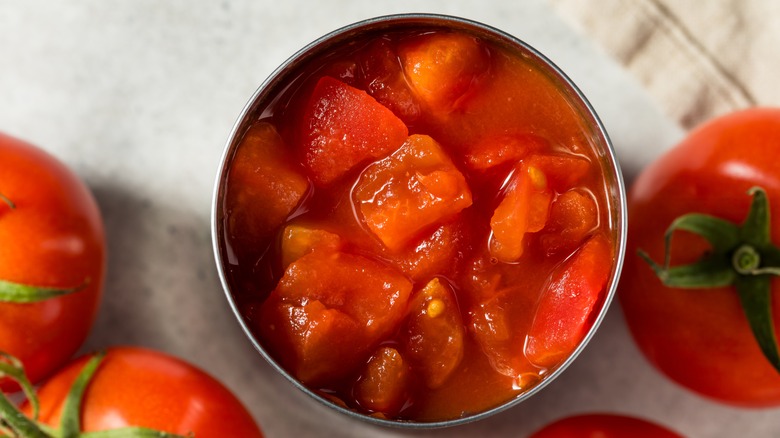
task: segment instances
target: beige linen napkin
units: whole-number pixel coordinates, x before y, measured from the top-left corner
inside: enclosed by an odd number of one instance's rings
[[[623,63],[648,89],[670,116],[689,128],[717,115],[754,105],[780,106],[780,1],[762,0],[550,0],[560,13],[602,44],[606,51]]]

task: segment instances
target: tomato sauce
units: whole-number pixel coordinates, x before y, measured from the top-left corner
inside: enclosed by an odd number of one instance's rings
[[[340,45],[326,56],[310,60],[264,104],[230,159],[222,207],[227,279],[241,313],[260,342],[283,368],[313,391],[347,408],[383,418],[437,422],[469,415],[497,406],[533,387],[576,349],[597,316],[614,263],[615,245],[603,168],[587,124],[558,85],[525,55],[466,32],[421,28],[379,33]]]

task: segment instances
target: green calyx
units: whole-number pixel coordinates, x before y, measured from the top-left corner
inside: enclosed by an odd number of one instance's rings
[[[85,392],[104,357],[104,353],[99,353],[90,358],[84,366],[74,382],[65,400],[61,416],[59,428],[52,428],[38,422],[39,403],[32,386],[26,376],[19,360],[0,351],[0,378],[8,377],[18,382],[23,389],[26,396],[33,409],[33,418],[28,418],[0,391],[0,436],[14,438],[188,438],[183,436],[141,427],[129,427],[110,430],[91,432],[82,432],[80,422],[82,401]]]
[[[641,249],[637,254],[647,262],[664,285],[669,287],[697,289],[734,286],[739,296],[740,301],[753,333],[763,353],[776,370],[780,373],[780,354],[772,317],[771,276],[780,276],[780,249],[771,243],[769,202],[765,191],[758,186],[747,191],[753,198],[747,217],[741,226],[712,216],[694,213],[681,216],[670,225],[665,234],[665,253],[663,266],[656,263]],[[699,235],[707,240],[713,249],[700,260],[694,264],[670,267],[671,249],[671,239],[674,232],[682,230]]]
[[[70,288],[56,288],[36,286],[0,280],[0,302],[22,304],[34,303],[61,296],[75,293],[80,291],[86,287],[89,283],[89,278],[81,285]]]
[[[10,209],[15,209],[16,207],[13,201],[12,201],[7,197],[1,193],[0,194],[0,201],[5,202],[3,203],[7,204]]]

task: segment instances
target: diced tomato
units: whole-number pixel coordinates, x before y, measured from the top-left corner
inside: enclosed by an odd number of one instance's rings
[[[437,274],[446,275],[454,271],[462,259],[464,247],[467,243],[465,233],[465,224],[457,220],[453,220],[445,223],[435,229],[432,233],[412,242],[408,248],[397,254],[391,254],[390,259],[399,269],[415,281],[423,281],[432,277]]]
[[[226,204],[228,206],[226,227],[230,242],[241,242],[235,247],[250,248],[258,248],[269,239],[275,229],[281,225],[307,192],[309,183],[305,177],[299,173],[288,155],[287,148],[272,124],[262,122],[254,125],[246,132],[233,159],[228,177],[228,190]],[[262,205],[262,209],[256,207]]]
[[[526,358],[536,365],[549,368],[563,361],[577,346],[584,337],[591,324],[591,314],[600,300],[611,272],[613,251],[608,239],[603,234],[596,234],[589,241],[553,273],[548,287],[541,295],[533,322],[528,333],[525,352]]]
[[[281,242],[281,248],[282,264],[285,269],[290,264],[314,250],[329,250],[333,251],[339,249],[341,245],[341,240],[338,235],[324,230],[303,225],[296,224],[292,224],[285,227],[282,233]]]
[[[391,347],[382,347],[377,350],[367,363],[363,372],[354,386],[354,395],[359,404],[366,409],[388,415],[394,415],[401,409],[408,398],[410,373],[409,368],[401,354],[395,349]]]
[[[497,295],[502,286],[502,280],[503,276],[501,270],[503,266],[493,259],[486,251],[477,254],[470,260],[466,264],[466,268],[462,275],[461,286],[458,297],[462,306],[469,309]]]
[[[340,178],[347,172],[360,163],[383,157],[399,147],[405,140],[408,134],[406,125],[389,110],[363,91],[330,77],[322,77],[316,85],[306,107],[301,125],[302,138],[301,151],[304,163],[316,185],[327,185]]]
[[[506,163],[515,163],[526,157],[530,153],[540,150],[548,146],[546,140],[533,134],[525,133],[521,134],[508,134],[486,137],[474,145],[469,147],[465,155],[465,163],[470,169],[478,171],[484,171]]]
[[[515,320],[510,317],[511,295],[517,291],[506,289],[474,307],[468,312],[469,320],[469,328],[477,341],[492,367],[496,372],[515,379],[515,383],[522,386],[529,385],[539,380],[539,369],[531,364],[523,355],[524,329],[526,327],[523,320]]]
[[[304,383],[314,385],[341,378],[353,371],[366,353],[367,346],[360,336],[361,328],[360,324],[339,310],[327,308],[322,302],[315,300],[298,305],[284,302],[274,294],[263,304],[259,320],[261,336],[270,346],[276,357],[293,375]]]
[[[471,193],[464,177],[441,148],[432,138],[422,135],[413,135],[392,155],[368,167],[360,177],[354,191],[355,202],[369,229],[392,251],[400,249],[424,228],[447,218],[472,205]]]
[[[486,48],[474,37],[465,34],[447,33],[436,33],[423,35],[405,41],[399,48],[399,54],[406,77],[419,98],[433,111],[449,112],[456,107],[458,99],[466,95],[475,82],[487,71],[489,64],[489,54]]]
[[[399,272],[388,266],[362,256],[338,252],[314,251],[304,256],[289,266],[274,292],[287,301],[300,303],[311,300],[319,300],[329,308],[338,309],[360,323],[365,336],[372,341],[379,339],[396,329],[403,318],[412,287],[411,282]]]
[[[489,246],[491,256],[502,262],[512,263],[519,260],[524,251],[526,233],[533,233],[543,229],[547,221],[552,194],[547,182],[546,175],[537,167],[523,163],[517,167],[505,191],[503,199],[495,210],[490,222],[492,233]]]
[[[423,287],[410,301],[409,312],[401,338],[404,352],[415,369],[420,372],[426,385],[432,389],[438,388],[445,383],[459,365],[464,355],[464,328],[457,302],[450,286],[444,281],[435,277]]]
[[[294,371],[297,377],[309,383],[333,379],[345,375],[354,369],[376,344],[399,327],[404,317],[412,285],[403,275],[391,268],[364,257],[340,252],[313,251],[289,265],[277,287],[263,304],[259,323],[263,337]]]
[[[564,192],[574,187],[586,176],[590,169],[591,165],[588,159],[578,155],[564,154],[540,154],[531,156],[528,161],[530,165],[534,166],[541,170],[547,177],[549,186],[559,192]]]
[[[598,226],[598,213],[596,204],[591,195],[574,190],[570,190],[559,196],[552,204],[548,223],[540,239],[542,247],[548,255],[565,252],[570,252],[577,248],[594,228]]]
[[[388,108],[406,123],[414,122],[421,114],[420,106],[414,94],[407,83],[398,57],[387,39],[378,39],[359,54],[360,65],[366,89],[377,101]]]

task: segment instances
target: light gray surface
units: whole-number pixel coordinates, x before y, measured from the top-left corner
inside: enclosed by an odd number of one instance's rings
[[[349,437],[414,435],[522,437],[548,421],[576,411],[618,411],[649,417],[694,437],[780,436],[779,410],[748,411],[716,405],[685,392],[658,375],[639,354],[627,334],[618,306],[614,306],[598,334],[577,361],[542,393],[522,405],[484,421],[453,429],[419,432],[380,429],[337,415],[302,395],[257,356],[237,325],[220,289],[212,256],[209,227],[210,199],[219,157],[233,122],[251,93],[275,67],[299,48],[324,33],[363,18],[397,12],[439,12],[467,17],[498,27],[535,46],[566,71],[590,99],[611,134],[629,181],[640,168],[680,138],[681,130],[662,115],[636,82],[588,41],[575,33],[543,1],[351,1],[307,2],[303,0],[212,2],[142,0],[121,2],[91,1],[53,2],[0,0],[0,130],[43,146],[77,171],[94,191],[103,212],[109,238],[109,274],[100,315],[85,350],[120,344],[137,344],[165,350],[200,365],[226,383],[247,404],[269,437],[345,436]]]

